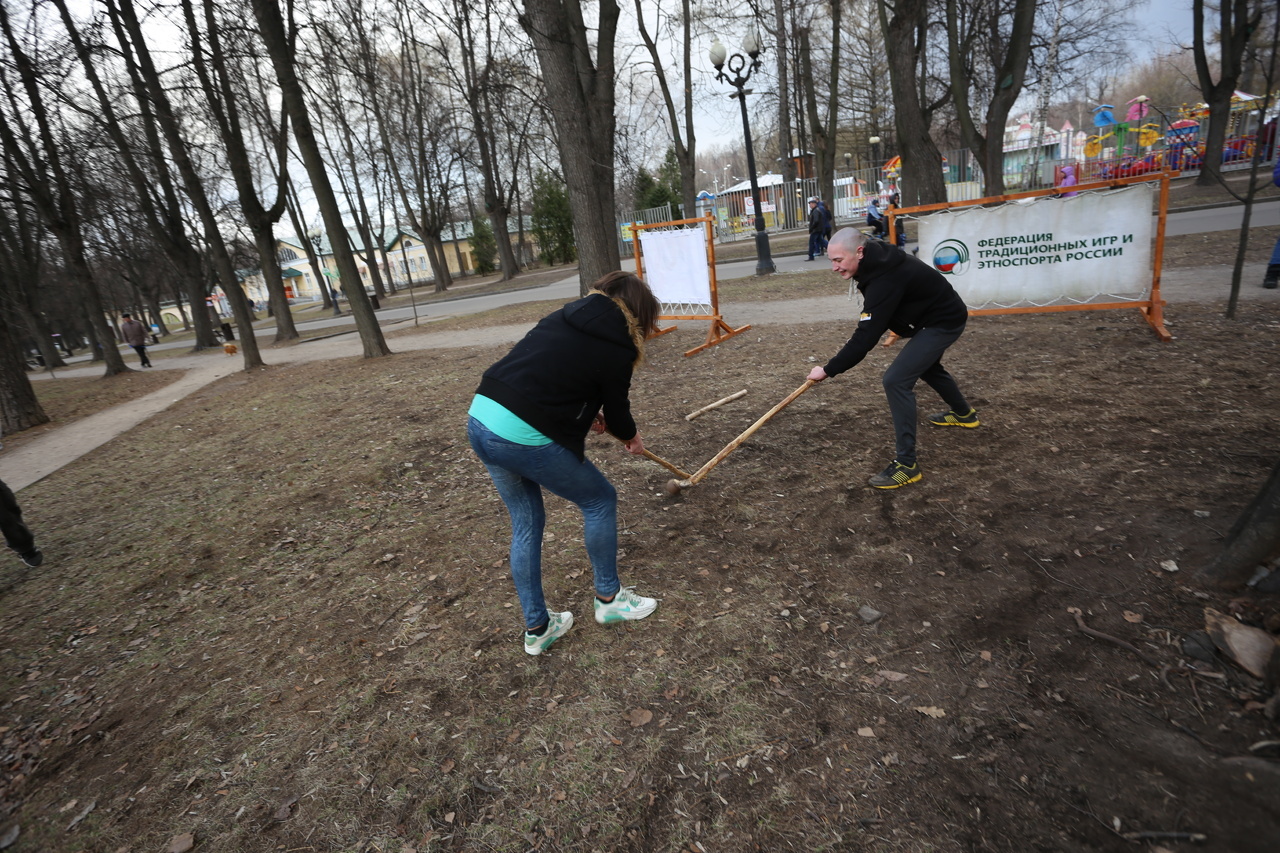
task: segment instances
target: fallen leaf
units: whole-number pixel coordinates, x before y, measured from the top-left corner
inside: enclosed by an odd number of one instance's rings
[[[1122,611],[1123,619],[1131,623],[1138,623],[1142,622],[1144,618],[1142,614],[1127,610]]]
[[[908,676],[904,673],[893,671],[883,670],[878,672],[879,675],[891,682],[899,682],[905,680]]]
[[[567,793],[562,790],[552,793],[551,799],[556,802],[561,802],[565,801],[567,797]]]
[[[945,717],[945,711],[939,708],[932,706],[918,706],[913,709],[927,716],[934,718],[940,718]]]
[[[184,833],[178,835],[171,839],[165,853],[186,853],[194,847],[194,836],[190,833]]]
[[[454,759],[447,759],[443,762],[442,762],[439,769],[442,774],[447,774],[451,772],[456,765]]]
[[[1264,677],[1270,658],[1277,653],[1277,642],[1266,631],[1243,624],[1231,616],[1223,614],[1211,608],[1204,608],[1206,630],[1219,650],[1244,669],[1258,678]]]
[[[456,812],[448,812],[444,817],[445,823],[452,824],[456,816]]]
[[[1167,572],[1173,573],[1179,571],[1179,568],[1176,562],[1171,560],[1160,561],[1160,568]]]
[[[652,721],[653,717],[653,712],[647,709],[637,708],[631,711],[626,716],[631,726],[637,728],[645,725]]]
[[[980,651],[980,658],[984,661],[989,663],[992,659],[992,654],[988,651]]]
[[[298,796],[295,795],[283,802],[277,809],[273,816],[273,820],[278,821],[284,821],[288,819],[292,816],[292,812],[293,806],[298,802]]]
[[[860,737],[873,738],[876,736],[872,728],[868,727],[860,727],[857,731],[857,733]]]

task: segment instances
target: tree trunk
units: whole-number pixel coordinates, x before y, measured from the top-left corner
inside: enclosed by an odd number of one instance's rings
[[[286,170],[287,150],[287,120],[283,119],[275,141],[277,162],[275,175],[276,199],[269,209],[259,199],[255,172],[245,140],[237,99],[241,97],[232,84],[212,0],[204,0],[206,27],[203,34],[198,27],[191,0],[183,0],[182,5],[192,49],[193,63],[220,136],[236,188],[242,214],[253,236],[260,256],[261,272],[271,305],[277,309],[287,304],[275,246],[274,223],[279,221],[284,209],[283,185],[288,179]],[[276,310],[276,343],[295,340],[299,337],[290,311]],[[242,337],[255,338],[251,328],[241,329]],[[208,64],[202,52],[206,44],[210,54]],[[249,310],[250,324],[254,313]],[[251,347],[256,351],[256,338]]]
[[[791,132],[791,119],[789,70],[790,54],[788,43],[784,0],[775,0],[774,4],[776,52],[776,72],[778,76],[778,146],[781,159],[781,173],[785,184],[795,180],[796,174],[793,152],[794,147]],[[787,225],[792,224],[794,217],[788,206],[787,215]]]
[[[341,280],[362,341],[364,357],[371,358],[391,354],[364,289],[354,258],[345,238],[345,225],[318,145],[294,62],[292,44],[279,8],[273,0],[252,0],[252,6],[262,39],[273,64],[282,100],[294,126],[294,138],[312,184],[312,189],[331,243]]]
[[[446,291],[447,285],[450,280],[445,252],[442,241],[439,235],[430,234],[423,236],[424,249],[428,257],[435,278],[434,293],[442,293]]]
[[[614,46],[619,10],[614,0],[599,0],[596,59],[593,64],[588,43],[589,34],[578,0],[524,0],[520,23],[532,40],[539,60],[557,133],[557,142],[573,214],[575,241],[579,260],[580,292],[584,295],[598,278],[619,268],[620,257],[616,228],[614,185],[615,116],[614,111]]]
[[[1210,564],[1196,574],[1199,580],[1225,590],[1233,590],[1244,586],[1260,565],[1280,554],[1280,462],[1277,462],[1266,482],[1241,514],[1227,535],[1223,548]]]
[[[828,207],[833,206],[834,190],[835,143],[836,119],[838,108],[840,58],[839,57],[841,5],[840,0],[832,2],[832,50],[828,67],[829,78],[823,87],[827,97],[825,121],[819,112],[818,95],[811,65],[812,51],[809,30],[801,29],[797,34],[805,101],[811,129],[814,151],[815,178],[819,196],[824,199]]]
[[[1030,57],[1037,0],[1015,0],[1011,23],[1007,24],[1003,16],[993,15],[986,21],[992,30],[984,34],[988,41],[1003,45],[1004,52],[999,69],[992,69],[997,89],[988,101],[982,132],[978,130],[972,116],[969,79],[965,63],[973,54],[972,46],[976,34],[963,30],[958,0],[947,0],[948,53],[951,95],[966,146],[973,152],[984,171],[984,193],[988,196],[1004,195],[1004,136],[1008,115],[1023,90],[1027,65]]]
[[[942,157],[930,135],[931,115],[922,103],[921,80],[917,70],[926,52],[928,0],[901,0],[895,5],[893,18],[889,19],[885,4],[878,4],[881,26],[885,39],[895,111],[895,128],[902,165],[903,182],[902,186],[903,206],[946,202],[946,190],[942,172]]]
[[[48,422],[50,418],[40,405],[26,371],[26,362],[22,349],[15,340],[7,320],[0,320],[0,430],[5,434],[11,434]]]
[[[1259,3],[1252,11],[1249,7],[1249,0],[1219,0],[1218,53],[1219,80],[1215,83],[1212,78],[1210,57],[1205,38],[1204,15],[1205,0],[1193,0],[1193,51],[1198,84],[1209,110],[1209,126],[1200,173],[1196,181],[1196,186],[1218,186],[1221,182],[1223,145],[1230,116],[1230,103],[1242,70],[1242,59],[1249,41],[1261,18],[1263,4]]]

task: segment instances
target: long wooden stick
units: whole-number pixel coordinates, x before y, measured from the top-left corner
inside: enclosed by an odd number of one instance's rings
[[[668,491],[671,492],[673,483],[676,491],[698,483],[718,464],[752,435],[770,419],[815,384],[813,380],[806,380],[803,384],[762,416],[691,476],[680,480],[673,480],[668,485]]]
[[[743,389],[703,407],[685,416],[686,421],[691,421],[698,416],[747,395],[747,389]]]
[[[680,468],[657,455],[651,452],[647,448],[643,450],[643,455],[653,461],[659,464],[683,479],[688,479],[691,475],[687,473]]]

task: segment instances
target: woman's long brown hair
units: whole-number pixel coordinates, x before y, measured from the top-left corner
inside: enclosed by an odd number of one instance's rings
[[[614,271],[603,276],[593,284],[593,288],[609,296],[621,299],[631,311],[643,335],[647,336],[657,331],[657,323],[661,305],[646,283],[634,273],[623,271]]]

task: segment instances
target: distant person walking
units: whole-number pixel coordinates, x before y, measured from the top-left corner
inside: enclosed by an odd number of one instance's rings
[[[139,355],[142,367],[149,368],[153,366],[146,352],[147,344],[147,332],[143,324],[136,320],[128,313],[123,313],[120,328],[121,335],[125,342],[133,348]]]
[[[814,261],[816,256],[821,255],[824,249],[824,235],[826,224],[823,214],[823,209],[818,198],[816,196],[808,198],[809,211],[808,226],[809,240],[807,261]]]
[[[655,331],[660,305],[648,286],[633,273],[616,271],[599,278],[590,293],[543,318],[508,354],[486,370],[470,407],[467,432],[473,450],[485,465],[511,518],[510,568],[525,620],[524,652],[538,656],[574,625],[573,612],[551,612],[545,605],[542,581],[541,552],[545,519],[543,489],[576,504],[584,515],[584,544],[595,577],[594,617],[600,625],[642,619],[655,611],[657,602],[620,585],[617,570],[617,491],[584,455],[587,431],[609,431],[634,455],[645,451],[630,411],[629,392],[634,367],[642,361],[645,336]]]

